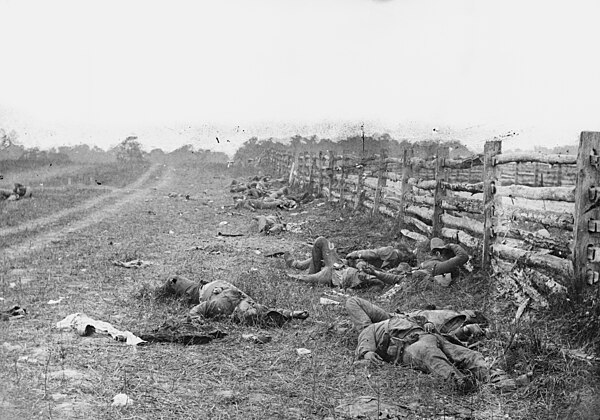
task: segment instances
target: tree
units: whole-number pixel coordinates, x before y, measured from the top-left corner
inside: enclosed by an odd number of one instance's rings
[[[144,162],[144,153],[141,144],[137,140],[137,136],[129,136],[115,148],[117,160],[120,162]]]

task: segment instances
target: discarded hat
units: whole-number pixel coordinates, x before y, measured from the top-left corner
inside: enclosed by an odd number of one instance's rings
[[[435,237],[431,239],[430,244],[430,250],[433,251],[437,249],[442,249],[446,247],[446,245],[442,239]]]

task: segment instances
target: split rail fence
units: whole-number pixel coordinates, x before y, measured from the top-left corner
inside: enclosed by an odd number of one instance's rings
[[[599,295],[600,261],[600,155],[600,133],[582,131],[577,155],[529,153],[502,153],[502,142],[498,140],[486,142],[483,154],[457,159],[448,159],[449,149],[441,143],[437,155],[427,159],[412,156],[409,149],[400,157],[389,157],[384,153],[368,156],[345,153],[339,155],[329,152],[291,154],[281,150],[268,149],[264,157],[278,175],[289,176],[290,183],[323,195],[332,203],[359,211],[368,211],[372,217],[387,216],[394,220],[398,230],[405,236],[417,241],[439,236],[466,246],[479,253],[481,267],[487,269],[501,262],[512,264],[519,262],[538,271],[572,289],[578,297],[589,290]]]

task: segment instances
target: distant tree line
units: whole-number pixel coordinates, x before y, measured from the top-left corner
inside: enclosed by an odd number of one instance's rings
[[[38,166],[50,164],[79,163],[101,164],[106,163],[121,163],[125,164],[150,162],[199,163],[227,163],[228,157],[225,153],[212,151],[204,149],[194,150],[191,144],[185,145],[169,153],[157,148],[149,152],[144,151],[142,145],[136,136],[128,136],[116,146],[108,150],[104,150],[98,147],[85,144],[70,146],[53,147],[47,150],[41,150],[37,147],[27,148],[18,143],[18,134],[13,130],[7,133],[4,129],[0,128],[0,162],[5,161],[4,165],[0,164],[0,168],[10,161],[18,165]]]
[[[364,152],[367,156],[385,151],[388,157],[402,157],[405,150],[411,150],[414,156],[424,158],[435,155],[440,144],[450,147],[450,157],[465,157],[475,154],[458,140],[441,141],[435,140],[423,140],[412,142],[406,139],[399,140],[393,139],[389,134],[384,134],[364,137],[364,142],[362,136],[350,136],[343,140],[335,141],[328,139],[320,139],[315,135],[308,137],[296,135],[285,141],[279,139],[271,138],[260,140],[256,137],[249,138],[236,152],[234,160],[244,162],[260,158],[267,148],[289,152],[294,154],[304,152],[316,153],[321,152],[325,153],[332,151],[337,154],[353,154],[358,155]]]

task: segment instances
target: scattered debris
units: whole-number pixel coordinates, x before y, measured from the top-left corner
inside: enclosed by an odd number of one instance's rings
[[[226,336],[226,333],[209,325],[204,325],[201,319],[195,317],[193,318],[173,318],[169,319],[157,328],[147,332],[139,334],[141,339],[149,343],[162,342],[177,343],[187,345],[200,345],[208,343],[214,339],[218,339]]]
[[[335,300],[330,299],[325,297],[321,297],[320,300],[320,304],[323,305],[340,305],[341,303]]]
[[[49,305],[54,305],[59,304],[63,299],[67,299],[66,298],[61,296],[56,300],[50,300],[46,303]]]
[[[93,334],[94,332],[109,335],[114,339],[118,341],[126,342],[127,345],[136,345],[146,342],[132,333],[128,331],[121,331],[117,329],[109,323],[95,320],[82,313],[75,313],[67,316],[56,324],[56,328],[64,330],[73,329],[81,336],[88,336]]]
[[[151,262],[138,259],[137,259],[126,262],[114,260],[113,263],[114,265],[126,268],[143,268],[149,265],[150,265],[154,264]]]
[[[243,234],[239,233],[229,233],[219,232],[218,231],[217,236],[230,237],[239,237],[244,236]]]
[[[283,251],[277,251],[263,255],[266,257],[277,257],[282,256],[286,253]]]
[[[133,400],[123,393],[119,393],[113,397],[113,401],[111,405],[111,406],[116,407],[121,407],[133,404]]]
[[[13,306],[6,310],[0,312],[0,320],[3,321],[12,321],[20,319],[24,317],[27,313],[27,311],[23,308],[17,305],[13,305]]]
[[[251,341],[255,343],[256,344],[265,344],[271,341],[273,337],[266,335],[265,335],[243,334],[242,337],[245,340]]]
[[[521,317],[525,310],[531,299],[532,298],[527,298],[519,306],[514,319],[513,322],[513,323],[517,323]]]

